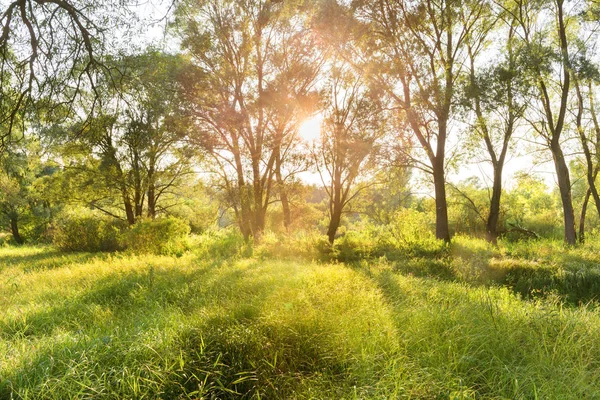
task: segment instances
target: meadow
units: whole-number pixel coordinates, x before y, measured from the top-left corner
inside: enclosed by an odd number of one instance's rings
[[[431,253],[383,255],[365,248],[357,249],[341,239],[338,249],[324,251],[309,238],[267,238],[258,246],[246,244],[234,233],[222,233],[195,237],[189,250],[177,256],[137,255],[129,252],[101,253],[66,253],[49,246],[0,248],[0,399],[215,399],[219,398],[290,399],[563,399],[600,398],[600,317],[596,298],[600,290],[600,255],[594,242],[573,249],[551,240],[501,244],[495,249],[483,241],[461,237]]]

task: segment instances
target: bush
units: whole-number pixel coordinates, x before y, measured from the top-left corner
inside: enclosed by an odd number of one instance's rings
[[[252,243],[245,242],[243,237],[238,229],[220,229],[208,229],[200,235],[194,236],[194,252],[200,257],[208,257],[214,259],[223,259],[250,256],[252,255]]]
[[[120,233],[126,228],[126,222],[105,216],[90,210],[80,209],[64,213],[56,219],[59,221],[53,226],[51,235],[53,244],[63,251],[84,251],[88,252],[107,251],[115,251],[123,248],[119,240]]]
[[[297,259],[327,261],[337,258],[335,251],[329,243],[327,237],[315,231],[301,231],[291,235],[287,235],[277,234],[268,230],[258,243],[254,245],[254,255],[260,258]]]
[[[405,257],[440,257],[446,255],[447,248],[444,242],[435,238],[433,231],[433,224],[429,219],[427,214],[413,209],[402,209],[395,214],[395,217],[391,223],[380,228],[377,234],[378,240],[376,255],[385,256],[389,259],[401,259]]]
[[[374,236],[372,226],[366,229],[354,230],[350,230],[344,235],[334,241],[333,250],[333,255],[338,261],[345,262],[355,262],[363,259],[367,259],[372,257],[376,251],[377,241],[377,235]]]
[[[166,255],[180,255],[184,252],[189,249],[188,237],[190,230],[188,223],[180,219],[173,217],[167,217],[153,220],[143,220],[135,224],[127,231],[122,236],[122,242],[125,247],[136,253],[148,253]]]

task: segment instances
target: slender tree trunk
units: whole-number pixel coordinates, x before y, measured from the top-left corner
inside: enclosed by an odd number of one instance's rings
[[[494,165],[494,175],[492,191],[492,196],[490,202],[490,209],[486,225],[486,237],[488,241],[497,246],[498,230],[498,225],[500,210],[500,204],[502,189],[502,165]]]
[[[126,215],[127,221],[129,225],[133,225],[135,222],[135,216],[134,209],[129,197],[125,192],[123,195],[124,204]]]
[[[240,187],[240,210],[241,208],[240,217],[240,228],[246,242],[250,240],[253,232],[252,225],[252,214],[250,206],[249,189],[246,185]]]
[[[141,167],[140,158],[137,150],[134,150],[133,153],[134,158],[133,162],[134,186],[134,195],[135,215],[136,219],[143,216],[143,201],[144,203],[143,194],[144,191],[142,186]]]
[[[340,204],[335,203],[332,210],[331,217],[328,227],[327,233],[328,239],[330,244],[333,244],[335,239],[336,234],[341,222],[342,208]]]
[[[141,189],[136,187],[134,199],[135,203],[135,215],[136,219],[142,217],[143,215],[143,207]]]
[[[583,244],[585,241],[585,223],[587,208],[591,194],[591,192],[589,188],[586,192],[586,193],[582,207],[580,218],[579,229],[579,243]]]
[[[24,240],[20,234],[18,226],[18,218],[16,215],[12,215],[10,218],[11,231],[14,239],[16,243],[20,245],[24,244]]]
[[[250,190],[251,190],[245,182],[243,165],[241,159],[241,152],[237,144],[233,149],[237,176],[237,186],[238,194],[237,192],[238,199],[232,199],[234,202],[239,199],[239,212],[238,223],[243,236],[247,243],[252,235],[252,219]]]
[[[567,165],[561,148],[557,141],[553,140],[551,143],[551,148],[556,171],[563,209],[564,225],[564,239],[567,244],[571,245],[575,245],[577,241],[576,235],[574,211],[571,192],[571,184],[569,174],[569,170]]]
[[[150,183],[148,189],[147,195],[148,199],[147,200],[148,205],[147,208],[147,216],[152,219],[155,219],[156,215],[156,208],[155,187],[153,183]]]
[[[438,157],[434,166],[433,172],[435,196],[436,214],[436,238],[443,240],[446,242],[450,242],[450,236],[449,229],[447,205],[445,181],[445,176],[443,164],[443,158]],[[437,161],[441,159],[441,162]]]
[[[291,227],[291,209],[290,207],[286,189],[282,182],[280,185],[280,197],[282,205],[283,217],[283,223],[287,233],[289,232]]]
[[[148,170],[148,174],[147,179],[148,179],[147,200],[147,216],[153,220],[156,216],[156,195],[155,178],[154,174],[155,170],[152,164]]]
[[[128,224],[132,226],[135,222],[135,212],[128,189],[126,183],[125,175],[121,166],[121,165],[116,156],[116,150],[113,145],[111,137],[106,137],[106,153],[115,167],[117,171],[118,175],[118,181]]]
[[[264,233],[266,221],[266,209],[262,207],[262,204],[257,205],[254,213],[254,220],[252,232],[253,237],[256,242],[260,242]]]
[[[282,176],[281,167],[282,162],[281,157],[278,150],[275,173],[280,196],[280,200],[282,205],[283,215],[283,223],[287,233],[289,231],[291,223],[291,213],[288,196],[287,195],[287,190]]]

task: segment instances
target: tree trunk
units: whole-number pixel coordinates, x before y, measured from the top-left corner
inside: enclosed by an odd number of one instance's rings
[[[287,191],[283,179],[281,169],[281,158],[279,154],[277,154],[276,168],[275,171],[276,179],[279,190],[280,200],[282,204],[283,216],[283,225],[288,233],[290,228],[291,222],[291,212],[289,204],[289,200],[287,195]]]
[[[254,218],[252,230],[252,235],[255,241],[259,243],[262,238],[265,229],[266,215],[266,209],[262,207],[257,207],[254,213]]]
[[[143,216],[143,210],[144,194],[141,172],[141,166],[140,157],[137,151],[134,151],[133,169],[134,177],[134,193],[135,215],[136,219]]]
[[[433,171],[435,195],[436,213],[436,238],[443,240],[446,242],[450,242],[450,237],[448,219],[447,204],[445,182],[445,177],[443,165],[443,158],[442,161],[435,163]],[[442,157],[438,157],[438,159]]]
[[[155,219],[156,215],[156,200],[155,187],[153,182],[151,182],[148,187],[147,198],[148,205],[147,208],[147,216],[152,219]]]
[[[148,203],[147,216],[152,219],[155,219],[156,215],[156,210],[155,195],[154,186],[152,185],[151,184],[148,190]]]
[[[558,183],[560,192],[563,209],[564,225],[564,242],[570,245],[575,245],[577,241],[575,225],[574,209],[572,203],[571,186],[568,167],[565,160],[563,153],[557,140],[553,140],[550,145],[556,170]]]
[[[240,228],[244,237],[245,241],[248,242],[253,233],[252,224],[252,213],[250,207],[250,201],[251,201],[248,197],[248,187],[242,186],[240,189],[240,210],[241,208],[240,217]]]
[[[591,194],[591,192],[589,188],[588,189],[586,193],[582,207],[580,218],[579,229],[579,243],[583,244],[585,241],[585,223],[587,208]]]
[[[498,231],[498,225],[500,210],[500,204],[502,189],[502,165],[498,165],[494,167],[494,175],[492,191],[492,196],[490,202],[490,209],[486,225],[486,237],[488,241],[494,245],[497,245]]]
[[[284,227],[286,230],[286,232],[289,232],[291,225],[291,211],[289,203],[289,200],[287,195],[286,190],[282,185],[279,190],[281,190],[280,195],[282,205],[283,217],[283,221]]]
[[[244,215],[244,211],[235,207],[234,206],[236,217],[237,217],[238,225],[243,236],[245,242],[249,241],[252,234],[252,232],[248,223],[248,221],[247,216]]]
[[[10,217],[11,232],[16,243],[20,245],[24,244],[24,240],[20,234],[19,232],[18,223],[18,216],[14,215]]]
[[[155,162],[154,157],[151,157],[149,163],[149,167],[147,171],[147,200],[147,216],[152,219],[155,219],[156,215],[156,207],[157,199],[156,195],[155,176]]]
[[[334,243],[334,242],[337,231],[340,225],[342,212],[342,208],[339,204],[334,204],[334,205],[330,221],[328,227],[327,234],[330,245]]]
[[[126,215],[127,221],[129,225],[133,225],[135,222],[135,216],[133,206],[130,200],[128,195],[124,194],[123,193],[124,200],[124,204]]]

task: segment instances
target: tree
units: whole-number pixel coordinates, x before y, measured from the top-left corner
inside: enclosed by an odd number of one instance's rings
[[[266,212],[273,199],[274,187],[277,181],[283,186],[282,169],[289,151],[290,136],[298,122],[298,108],[316,76],[314,70],[320,63],[311,66],[315,47],[305,35],[299,6],[301,2],[277,2],[253,0],[236,1],[226,0],[208,0],[199,2],[184,2],[178,7],[177,15],[183,42],[197,68],[188,78],[188,99],[195,104],[194,113],[198,130],[192,140],[212,158],[212,173],[218,178],[214,180],[224,194],[224,199],[233,212],[244,237],[259,239],[264,229]],[[285,53],[292,51],[293,57]]]
[[[144,216],[154,218],[159,210],[166,211],[168,207],[160,204],[160,200],[181,183],[185,175],[191,172],[192,153],[186,139],[190,129],[190,119],[183,101],[179,78],[186,65],[186,59],[162,53],[150,49],[146,53],[114,60],[124,78],[117,87],[107,86],[98,100],[97,115],[83,130],[75,124],[67,138],[77,156],[68,163],[76,175],[84,174],[88,177],[79,183],[81,187],[93,187],[84,197],[87,204],[120,219],[123,211],[127,220],[131,225]],[[116,206],[115,200],[120,198],[121,207]],[[78,157],[81,152],[87,153],[88,157]],[[80,176],[71,176],[77,180],[81,180]]]
[[[550,3],[525,0],[514,0],[508,8],[518,24],[518,34],[523,43],[519,62],[526,66],[537,94],[535,98],[537,103],[537,114],[531,114],[528,118],[532,127],[544,141],[553,158],[562,203],[564,224],[564,239],[566,243],[572,245],[576,244],[575,218],[571,192],[571,184],[568,166],[562,147],[561,139],[564,130],[572,78],[572,65],[569,53],[569,42],[567,36],[567,26],[569,18],[565,13],[563,0],[555,0]],[[553,101],[554,93],[558,98],[558,102]],[[552,19],[553,21],[544,20],[544,16]]]
[[[376,165],[379,142],[388,133],[387,128],[390,116],[385,113],[386,104],[381,92],[367,86],[364,78],[347,66],[338,61],[333,61],[331,67],[331,76],[328,80],[325,116],[320,142],[313,150],[316,166],[329,199],[329,209],[330,219],[327,231],[329,242],[333,243],[341,221],[342,214],[347,206],[365,186],[357,184],[361,176],[365,177],[370,169]]]
[[[120,14],[124,13],[126,2],[113,0],[100,1],[90,0],[76,1],[66,0],[10,0],[0,12],[0,124],[3,128],[0,137],[3,143],[15,129],[16,125],[25,123],[25,119],[19,118],[20,114],[36,111],[40,113],[42,108],[48,118],[75,112],[83,92],[88,90],[97,91],[96,72],[106,71],[102,59],[106,49],[104,45],[109,19],[117,26],[123,26]]]
[[[465,63],[466,41],[474,25],[486,9],[486,2],[465,2],[453,0],[412,2],[404,0],[384,0],[376,2],[354,1],[358,18],[370,26],[370,40],[367,47],[371,49],[370,58],[374,59],[370,72],[395,100],[398,109],[402,111],[413,133],[425,154],[428,163],[415,159],[416,166],[433,176],[436,206],[436,238],[450,241],[446,192],[446,180],[445,175],[446,149],[456,94],[456,84],[461,68]]]
[[[481,19],[478,28],[474,29],[467,43],[469,64],[464,106],[474,114],[473,131],[477,140],[484,146],[477,144],[475,148],[478,152],[483,151],[487,153],[485,157],[491,163],[493,171],[492,186],[488,215],[485,219],[486,239],[492,243],[497,244],[502,189],[503,171],[510,144],[517,126],[525,111],[525,102],[523,98],[523,83],[519,81],[520,72],[515,53],[515,21],[509,12],[501,11],[497,18],[506,22],[506,26],[501,26],[496,32],[506,29],[506,36],[503,40],[501,60],[494,59],[492,67],[479,68],[475,66],[481,63],[483,56],[482,52],[489,33],[496,24],[496,16],[489,15]]]

